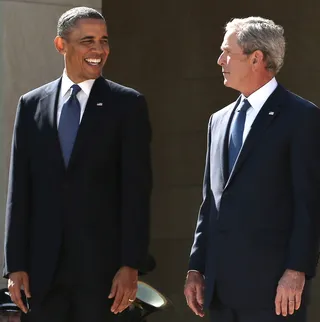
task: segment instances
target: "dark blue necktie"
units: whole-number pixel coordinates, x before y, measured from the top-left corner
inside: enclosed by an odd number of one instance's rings
[[[247,111],[251,106],[247,99],[244,99],[240,108],[236,110],[234,118],[235,117],[236,118],[233,124],[233,126],[231,130],[229,146],[229,175],[230,175],[242,146],[243,140],[243,134]]]
[[[80,104],[78,100],[76,95],[82,90],[78,85],[75,84],[71,86],[71,94],[68,100],[63,105],[59,123],[58,130],[59,138],[62,152],[64,161],[66,166],[68,166],[74,143],[76,138],[80,120]]]

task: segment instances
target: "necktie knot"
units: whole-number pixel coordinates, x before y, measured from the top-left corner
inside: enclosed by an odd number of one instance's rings
[[[246,113],[247,111],[251,106],[248,100],[246,99],[244,99],[242,103],[242,105],[240,109],[240,111]]]
[[[71,89],[71,96],[73,96],[73,97],[77,95],[81,90],[81,87],[79,85],[75,84],[73,85],[72,85],[70,89]]]

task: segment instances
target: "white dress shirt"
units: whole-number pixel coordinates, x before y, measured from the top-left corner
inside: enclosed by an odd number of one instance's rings
[[[65,71],[64,72],[62,78],[60,91],[58,104],[57,115],[57,128],[59,125],[59,123],[63,105],[67,101],[70,96],[71,92],[70,89],[73,84],[74,86],[74,84],[67,75]],[[80,118],[79,123],[81,122],[85,109],[91,90],[93,85],[95,81],[95,79],[92,79],[76,84],[80,86],[81,90],[77,95],[78,100],[80,104],[81,111],[80,112]]]
[[[243,134],[243,144],[247,136],[256,117],[259,112],[269,97],[273,92],[276,88],[278,84],[275,78],[272,78],[270,81],[253,93],[248,97],[246,97],[241,93],[241,100],[237,108],[237,110],[241,106],[244,99],[248,100],[251,106],[247,111],[246,116],[245,124]],[[233,117],[232,123],[230,128],[232,128],[235,121],[235,117]],[[231,130],[229,136],[229,142],[230,140]]]

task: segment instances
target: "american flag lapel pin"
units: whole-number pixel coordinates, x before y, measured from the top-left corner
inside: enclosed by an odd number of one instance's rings
[[[274,112],[272,111],[270,111],[269,114],[269,115],[273,116],[271,115],[274,115]]]
[[[98,108],[99,107],[102,107],[103,105],[103,103],[101,102],[99,103],[97,103]]]

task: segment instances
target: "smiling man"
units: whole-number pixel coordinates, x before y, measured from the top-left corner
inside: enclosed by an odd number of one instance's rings
[[[110,52],[106,22],[102,15],[94,9],[79,6],[68,11],[60,17],[54,43],[57,51],[64,56],[65,69],[61,78],[21,96],[18,106],[13,136],[6,219],[4,276],[8,278],[8,286],[11,298],[23,311],[22,321],[35,322],[100,322],[113,321],[115,315],[127,308],[136,296],[138,270],[146,258],[149,238],[149,205],[151,189],[150,139],[151,133],[146,103],[144,96],[134,90],[105,79],[100,75]],[[26,291],[28,308],[20,292],[21,287]]]
[[[218,64],[221,68],[225,85],[240,92],[239,99],[212,115],[209,121],[207,154],[203,192],[203,202],[200,209],[185,287],[185,294],[188,305],[198,316],[204,316],[204,309],[209,308],[212,322],[306,322],[306,315],[310,282],[315,275],[319,252],[320,220],[320,205],[319,201],[320,181],[320,110],[312,103],[288,91],[278,83],[275,77],[283,65],[285,49],[284,29],[270,20],[259,17],[250,17],[242,19],[235,19],[227,24]]]

